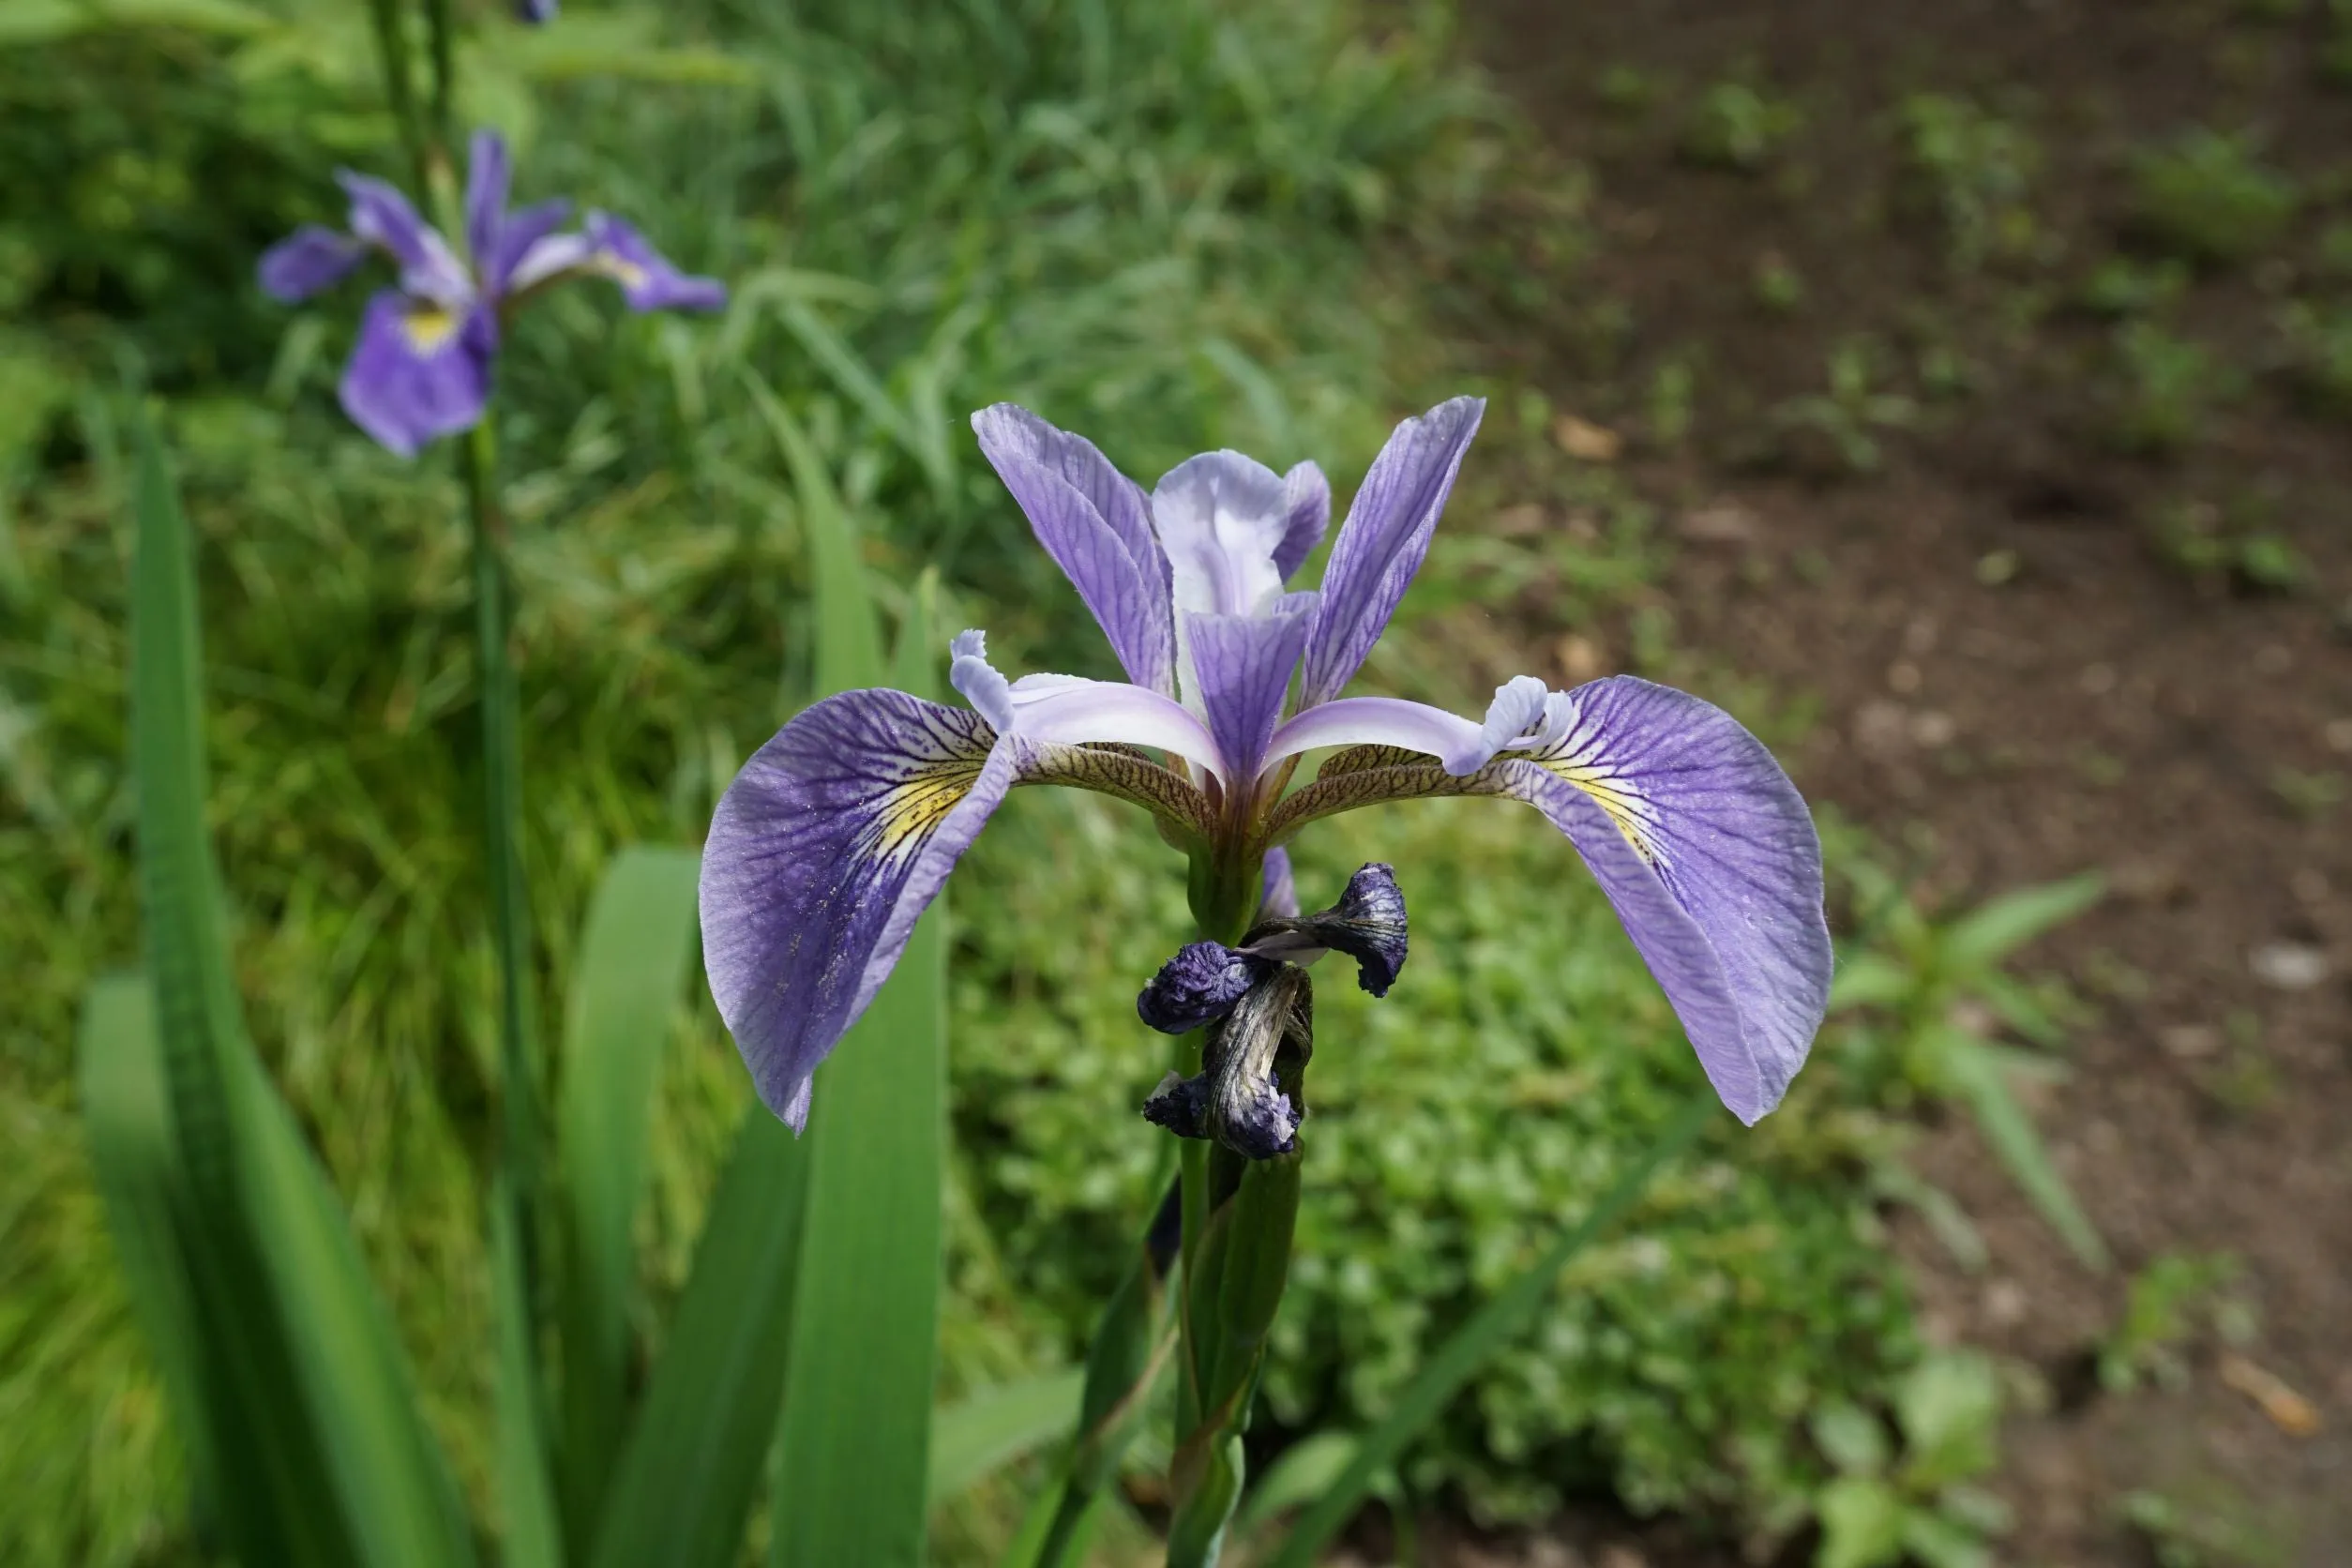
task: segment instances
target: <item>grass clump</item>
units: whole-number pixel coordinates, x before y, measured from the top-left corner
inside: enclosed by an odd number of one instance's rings
[[[2250,134],[2226,135],[2200,127],[2162,146],[2144,150],[2133,161],[2133,227],[2139,234],[2161,249],[2200,265],[2237,264],[2258,256],[2281,241],[2299,210],[2301,191],[2291,177],[2261,161],[2256,142]]]

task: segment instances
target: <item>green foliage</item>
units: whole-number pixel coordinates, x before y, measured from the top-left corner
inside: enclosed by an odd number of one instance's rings
[[[2060,1044],[2073,1001],[2059,988],[2027,987],[2005,973],[2005,963],[2020,947],[2088,909],[2103,895],[2099,878],[2089,874],[1999,896],[1975,910],[1939,920],[1919,909],[1882,867],[1858,857],[1844,867],[1859,906],[1882,927],[1884,950],[1854,957],[1841,968],[1832,989],[1832,1010],[1863,1009],[1862,1027],[1847,1037],[1847,1065],[1886,1093],[1925,1093],[1957,1099],[1970,1109],[1987,1144],[2029,1200],[2087,1267],[2105,1268],[2106,1247],[2056,1168],[2011,1081],[2013,1077],[2054,1078],[2060,1069],[2047,1058],[1999,1042],[2004,1030],[2045,1049]]]
[[[2096,316],[2116,320],[2156,314],[2178,301],[2187,289],[2191,275],[2187,264],[2172,257],[2148,261],[2127,256],[2105,258],[2084,282],[2079,295],[2082,307]]]
[[[2175,567],[2194,577],[2214,580],[2252,594],[2285,594],[2306,585],[2313,576],[2307,561],[2281,531],[2269,507],[2241,502],[2225,507],[2193,498],[2165,503],[2155,514],[2152,533],[2158,554]]]
[[[2352,420],[2352,306],[2339,305],[2330,308],[2298,302],[2283,311],[2282,324],[2287,340],[2291,373],[2297,391],[2314,411],[2339,419]]]
[[[1815,1568],[1882,1568],[1912,1560],[1931,1568],[1988,1568],[1993,1560],[1986,1538],[2006,1529],[2006,1513],[1998,1500],[1967,1485],[1995,1465],[2001,1390],[1989,1361],[1972,1352],[1942,1351],[1919,1362],[1893,1387],[1893,1416],[1902,1440],[1899,1456],[1879,1416],[1854,1405],[1829,1405],[1815,1413],[1810,1425],[1814,1439],[1838,1473],[1816,1503],[1822,1535]]]
[[[1706,88],[1686,114],[1679,144],[1683,157],[1699,165],[1753,173],[1761,171],[1774,159],[1803,121],[1797,106],[1761,88],[1739,82],[1723,82]]]
[[[2295,1550],[2275,1520],[2266,1517],[2258,1504],[2231,1488],[2209,1484],[2191,1487],[2187,1497],[2140,1488],[2125,1495],[2118,1511],[2123,1522],[2146,1544],[2159,1568],[2285,1568]]]
[[[2032,248],[2038,233],[2030,201],[2041,151],[2029,133],[2015,123],[1987,112],[1964,96],[1916,92],[1905,98],[1895,111],[1907,173],[1925,206],[1934,212],[1942,228],[1952,263],[1968,270],[1988,261],[2023,255]]]
[[[2153,1259],[2132,1279],[2121,1317],[2098,1351],[2099,1382],[2110,1393],[2128,1393],[2147,1379],[2174,1388],[2187,1380],[2188,1368],[2181,1353],[2193,1339],[2210,1329],[2229,1343],[2243,1343],[2252,1333],[2251,1306],[2234,1289],[2241,1278],[2238,1262],[2230,1256],[2166,1253]]]
[[[2191,445],[2203,434],[2218,407],[2236,394],[2237,379],[2208,347],[2146,320],[2128,320],[2117,328],[2113,339],[2113,389],[2106,435],[2118,450],[2146,457],[2172,454]]]
[[[1854,474],[1875,471],[1881,463],[1880,432],[1911,427],[1919,415],[1916,401],[1907,395],[1879,389],[1882,354],[1871,339],[1857,337],[1840,340],[1827,356],[1825,391],[1787,400],[1771,413],[1787,460],[1810,461],[1810,446],[1823,449],[1831,466]]]
[[[2144,150],[2133,159],[2133,225],[2141,234],[2168,252],[2200,264],[2231,264],[2257,257],[2280,241],[2298,211],[2301,194],[2293,179],[2260,161],[2254,139],[2249,135],[2229,136],[2200,127],[2162,146]]]
[[[1375,856],[1394,863],[1413,904],[1416,956],[1394,993],[1378,1003],[1321,972],[1310,1161],[1292,1275],[1269,1366],[1266,1410],[1286,1428],[1367,1427],[1389,1412],[1437,1347],[1651,1147],[1701,1083],[1696,1062],[1604,900],[1541,820],[1497,802],[1433,802],[1349,818],[1346,836],[1308,837],[1299,858],[1304,898]],[[1402,1459],[1415,1493],[1457,1487],[1489,1515],[1539,1515],[1564,1485],[1613,1483],[1636,1507],[1739,1512],[1807,1498],[1820,1470],[1793,1425],[1821,1398],[1871,1399],[1913,1355],[1909,1307],[1892,1261],[1857,1229],[1854,1129],[1827,1082],[1734,1145],[1719,1133],[1651,1188],[1638,1224],[1591,1247],[1567,1268],[1538,1326],[1511,1338]],[[1090,1327],[1155,1177],[1152,1146],[1125,1134],[1165,1056],[1133,1015],[1132,991],[1088,976],[1145,976],[1187,937],[1174,859],[1134,815],[1093,799],[1018,791],[958,873],[966,898],[986,899],[1000,918],[958,930],[957,1156],[973,1210],[954,1233],[953,1264],[961,1289],[1026,1316],[1048,1339],[1072,1346]]]

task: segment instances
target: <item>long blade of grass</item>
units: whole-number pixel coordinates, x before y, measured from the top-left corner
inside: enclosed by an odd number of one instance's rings
[[[866,580],[856,533],[820,454],[795,418],[761,382],[746,372],[744,382],[778,445],[793,482],[805,550],[808,557],[815,639],[815,685],[820,695],[877,685],[885,674],[881,638]]]
[[[776,1568],[917,1568],[924,1555],[941,1269],[945,1129],[944,899],[921,917],[894,974],[818,1076],[809,1127],[809,1194],[779,1447],[772,1560]],[[927,574],[900,633],[897,678],[920,695],[932,687],[929,626],[936,584]],[[872,615],[862,591],[837,604],[819,603],[820,648],[852,645],[860,634],[827,623]],[[881,677],[879,665],[861,672],[835,658],[833,671],[844,680]]]
[[[494,1191],[488,1209],[496,1336],[494,1392],[497,1479],[503,1568],[560,1568],[564,1557],[536,1378],[529,1344],[533,1324],[520,1237],[514,1224],[515,1208],[508,1193]]]
[[[173,1202],[203,1356],[200,1368],[226,1534],[246,1561],[438,1565],[471,1561],[471,1538],[452,1484],[410,1392],[405,1367],[331,1189],[262,1069],[245,1032],[220,924],[220,888],[202,812],[206,774],[201,734],[201,657],[189,535],[158,441],[140,417],[133,596],[132,749],[139,788],[139,851],[156,1020],[183,1178]]]
[[[1954,921],[1943,934],[1941,944],[1948,964],[1956,971],[1968,971],[1998,962],[2032,939],[2087,911],[2103,896],[2104,882],[2095,872],[2012,892],[1994,898]]]
[[[980,1391],[954,1405],[941,1408],[933,1414],[927,1494],[932,1506],[955,1497],[991,1471],[1069,1432],[1077,1418],[1084,1381],[1083,1370],[1068,1369]]]
[[[747,1108],[711,1206],[687,1281],[642,1406],[623,1447],[589,1560],[597,1568],[733,1568],[741,1555],[744,1531],[768,1456],[782,1397],[804,1211],[807,1153],[784,1124],[756,1103]]]
[[[563,1331],[563,1502],[567,1540],[584,1544],[593,1529],[621,1440],[626,1406],[630,1313],[637,1275],[632,1227],[648,1174],[650,1123],[660,1057],[695,943],[698,857],[687,850],[634,845],[616,855],[595,893],[573,967],[557,1107],[558,1155],[567,1261],[559,1313]]]
[[[217,1512],[216,1462],[199,1374],[204,1351],[173,1215],[173,1197],[183,1183],[150,989],[143,974],[102,975],[84,997],[78,1039],[80,1099],[93,1168],[134,1315],[157,1364],[190,1470],[191,1512],[203,1527]]]
[[[2086,1267],[2103,1273],[2111,1261],[2105,1244],[2052,1160],[2037,1128],[2004,1079],[2001,1056],[1976,1037],[1957,1029],[1945,1029],[1939,1054],[1953,1085],[1969,1104],[1986,1142],[2036,1210]]]
[[[1658,1170],[1690,1145],[1720,1108],[1711,1092],[1703,1090],[1654,1144],[1580,1220],[1475,1313],[1414,1377],[1387,1416],[1363,1439],[1339,1478],[1296,1523],[1267,1568],[1310,1568],[1317,1554],[1348,1521],[1383,1471],[1388,1470],[1476,1371],[1530,1319],[1552,1289],[1561,1269],[1588,1244],[1634,1207]]]

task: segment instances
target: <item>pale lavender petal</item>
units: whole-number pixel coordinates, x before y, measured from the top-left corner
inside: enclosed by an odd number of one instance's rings
[[[341,403],[353,421],[383,446],[406,458],[433,439],[471,428],[480,417],[488,400],[497,328],[488,309],[478,307],[455,310],[386,289],[371,297],[340,386]]]
[[[1276,568],[1285,582],[1294,575],[1321,539],[1329,526],[1330,490],[1328,480],[1315,462],[1302,461],[1283,475],[1286,523],[1282,540],[1274,553]]]
[[[464,207],[469,253],[478,273],[495,278],[490,262],[497,250],[509,194],[511,169],[506,143],[495,131],[476,130],[471,142]]]
[[[1163,476],[1151,495],[1154,530],[1169,563],[1176,611],[1244,617],[1262,614],[1281,593],[1286,573],[1276,565],[1276,552],[1286,540],[1290,501],[1283,479],[1263,465],[1237,452],[1223,450],[1192,457]]]
[[[470,274],[439,233],[422,220],[405,195],[386,182],[343,171],[337,176],[351,200],[350,229],[356,237],[389,253],[399,267],[400,287],[408,293],[449,307],[470,303],[475,294]]]
[[[1300,912],[1290,857],[1286,848],[1277,847],[1265,852],[1261,864],[1261,899],[1257,919],[1295,917]]]
[[[797,1129],[805,1125],[810,1079],[817,1067],[867,1006],[953,867],[1015,781],[1017,742],[998,738],[976,715],[895,691],[864,689],[826,699],[796,716],[748,761],[719,802],[703,852],[700,897],[704,959],[714,997],[766,1105]]]
[[[1153,535],[1142,492],[1083,438],[1065,432],[1015,404],[1000,403],[973,414],[971,421],[983,451],[1025,514],[1042,546],[1076,586],[1133,683],[1174,695],[1175,645],[1168,565]]]
[[[726,306],[727,290],[717,279],[685,274],[653,249],[633,226],[607,213],[591,211],[583,223],[591,252],[588,267],[620,283],[625,302],[633,310],[678,309],[716,310]]]
[[[570,275],[595,270],[596,251],[585,235],[578,233],[546,233],[535,236],[526,244],[502,248],[502,252],[511,252],[511,260],[503,255],[500,268],[493,274],[503,294],[519,294]],[[557,204],[550,203],[530,209],[534,213]],[[558,213],[552,221],[560,224],[563,215]]]
[[[1259,766],[1270,767],[1281,759],[1317,748],[1365,745],[1393,746],[1434,756],[1456,777],[1473,773],[1495,755],[1479,724],[1427,704],[1390,698],[1343,698],[1305,710],[1280,726],[1271,739]]]
[[[1694,697],[1634,678],[1614,677],[1575,690],[1576,720],[1562,739],[1530,759],[1504,758],[1492,770],[1503,789],[1532,803],[1568,836],[1604,886],[1644,959],[1670,999],[1716,1090],[1732,1111],[1751,1124],[1776,1105],[1804,1060],[1825,1010],[1832,968],[1818,839],[1804,802],[1768,750],[1725,712]]]
[[[318,225],[305,225],[264,253],[257,269],[261,287],[275,299],[291,304],[301,301],[339,282],[359,265],[368,253],[368,247],[356,238]]]
[[[1255,777],[1276,725],[1308,630],[1309,613],[1304,611],[1260,617],[1187,612],[1184,613],[1197,691],[1211,731],[1236,780]]]
[[[552,198],[517,210],[505,219],[482,268],[488,292],[500,294],[518,293],[536,282],[583,264],[589,251],[584,235],[556,235],[555,232],[570,214],[571,203],[565,198]]]
[[[1377,459],[1354,498],[1324,574],[1321,601],[1305,650],[1300,706],[1308,707],[1334,698],[1361,666],[1385,626],[1421,563],[1464,454],[1477,428],[1485,406],[1482,398],[1456,398],[1400,425]]]
[[[1203,721],[1171,699],[1144,686],[1056,674],[1033,674],[1009,682],[987,661],[983,633],[966,630],[952,642],[951,683],[994,727],[1036,743],[1074,745],[1113,743],[1153,747],[1184,757],[1221,777],[1229,776],[1226,759]]]

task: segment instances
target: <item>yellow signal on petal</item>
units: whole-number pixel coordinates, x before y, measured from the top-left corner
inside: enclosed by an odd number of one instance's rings
[[[899,859],[919,850],[976,784],[986,759],[984,755],[941,759],[893,783],[875,806],[873,819],[861,848],[866,856],[887,861]]]
[[[1604,811],[1636,852],[1655,870],[1663,865],[1664,855],[1655,837],[1657,815],[1654,806],[1621,776],[1604,766],[1545,760],[1540,764],[1584,792]]]
[[[460,319],[455,312],[437,307],[427,306],[411,309],[402,319],[402,328],[412,349],[420,356],[436,354],[450,341],[458,330]]]

